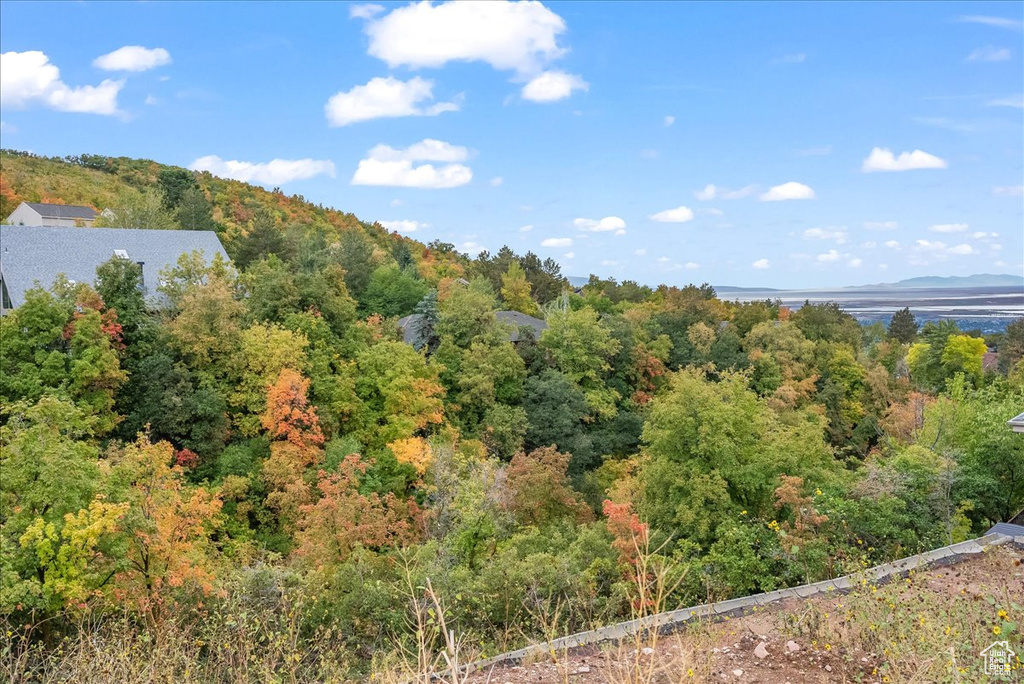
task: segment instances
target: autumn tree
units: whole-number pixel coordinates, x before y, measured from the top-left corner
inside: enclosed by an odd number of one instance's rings
[[[382,496],[375,492],[365,495],[359,492],[358,485],[368,466],[356,453],[343,458],[335,472],[329,473],[320,470],[316,487],[320,496],[315,502],[301,506],[299,514],[296,555],[306,564],[317,570],[330,569],[345,561],[357,546],[380,549],[415,540],[418,531],[414,521],[419,511],[413,502],[400,500],[391,492]]]
[[[287,531],[291,530],[298,516],[299,508],[311,499],[304,476],[307,469],[320,463],[323,457],[323,438],[315,408],[308,403],[309,381],[292,368],[282,368],[275,382],[266,390],[266,408],[261,417],[262,427],[271,439],[270,456],[263,465],[262,476],[270,491],[267,498],[268,504],[277,511],[283,528]]]
[[[512,493],[509,509],[521,524],[540,526],[563,519],[586,521],[592,517],[591,511],[571,487],[566,476],[569,464],[570,456],[550,446],[516,454],[509,465],[507,472],[508,485]]]
[[[191,487],[186,484],[180,466],[173,465],[174,449],[168,442],[151,443],[144,435],[135,442],[127,445],[116,455],[112,475],[114,502],[126,502],[129,507],[118,525],[124,537],[123,568],[116,578],[116,594],[153,620],[165,616],[165,609],[184,594],[208,595],[216,590],[219,551],[214,535],[220,524],[221,498],[201,487]]]
[[[531,286],[518,260],[511,262],[507,272],[501,276],[501,295],[503,300],[508,308],[528,315],[535,316],[539,314],[539,308],[531,296]]]
[[[658,530],[678,530],[683,536],[697,542],[708,541],[719,522],[744,510],[756,515],[770,509],[774,481],[783,473],[820,480],[828,476],[833,469],[831,453],[823,440],[823,424],[814,414],[802,415],[792,424],[781,422],[767,404],[748,388],[743,375],[724,374],[719,382],[711,382],[698,371],[686,370],[673,375],[668,392],[654,400],[643,433],[647,458],[638,476],[643,488],[638,510]]]

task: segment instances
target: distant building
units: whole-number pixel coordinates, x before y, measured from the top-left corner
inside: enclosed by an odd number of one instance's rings
[[[494,313],[498,322],[506,324],[510,327],[507,339],[513,343],[518,342],[522,339],[522,328],[531,328],[533,337],[536,340],[548,326],[545,321],[516,311],[498,311]],[[404,342],[415,346],[421,336],[420,327],[424,318],[423,314],[414,314],[398,319],[398,326],[402,330]]]
[[[49,288],[60,273],[75,282],[94,283],[97,267],[115,257],[129,259],[142,265],[144,293],[151,304],[159,304],[160,297],[157,291],[159,271],[176,263],[182,254],[200,250],[208,261],[218,254],[227,262],[228,258],[215,232],[208,231],[163,230],[99,228],[84,230],[75,228],[3,225],[0,229],[0,292],[3,310],[19,307],[24,300],[24,293],[36,285]]]
[[[91,227],[98,214],[93,208],[85,206],[36,203],[22,202],[6,220],[6,224],[21,226],[72,227]]]
[[[1011,427],[1014,432],[1024,433],[1024,413],[1022,413],[1007,421],[1007,425]]]

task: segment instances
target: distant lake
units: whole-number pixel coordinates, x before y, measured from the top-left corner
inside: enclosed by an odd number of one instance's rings
[[[1024,289],[1016,287],[957,288],[849,288],[830,290],[810,290],[788,291],[721,288],[718,294],[721,299],[731,301],[780,300],[786,306],[797,310],[806,301],[817,303],[833,301],[864,324],[879,321],[887,324],[894,312],[908,306],[919,322],[947,319],[955,320],[963,330],[981,329],[985,333],[1002,331],[1014,319],[1024,317]]]

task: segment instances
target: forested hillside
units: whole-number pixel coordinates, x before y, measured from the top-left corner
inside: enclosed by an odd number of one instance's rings
[[[184,258],[164,278],[165,309],[149,311],[138,288],[139,266],[116,258],[99,267],[93,285],[57,282],[2,319],[0,355],[0,609],[9,631],[4,667],[67,672],[91,660],[51,646],[92,629],[110,663],[139,661],[208,681],[343,680],[440,650],[450,629],[469,652],[490,653],[651,611],[814,581],[980,534],[1024,508],[1024,441],[1004,424],[1024,408],[1024,320],[1013,323],[999,342],[999,368],[983,369],[985,342],[946,323],[919,326],[905,310],[888,326],[862,326],[835,305],[807,305],[794,312],[774,302],[730,303],[707,285],[653,288],[595,278],[574,292],[554,262],[508,250],[470,258],[444,242],[424,245],[295,197],[148,161],[90,156],[61,161],[3,152],[0,211],[6,215],[21,201],[60,201],[113,209],[107,225],[217,230],[233,263]],[[547,321],[539,337],[525,327],[513,338],[494,313],[512,309]],[[403,341],[396,319],[421,313],[412,346]]]

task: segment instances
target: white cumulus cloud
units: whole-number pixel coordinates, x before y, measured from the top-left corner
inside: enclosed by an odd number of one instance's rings
[[[467,184],[472,180],[472,170],[460,162],[467,160],[470,153],[467,148],[432,139],[425,139],[402,150],[381,144],[371,149],[366,158],[360,161],[351,181],[353,185],[435,188],[452,188]],[[418,162],[443,162],[440,166]]]
[[[522,89],[522,95],[524,99],[536,102],[551,102],[561,100],[570,97],[573,91],[578,90],[588,91],[589,85],[581,77],[558,70],[544,72],[530,80]]]
[[[106,71],[117,71],[140,72],[169,64],[172,60],[169,52],[163,48],[147,48],[135,45],[122,47],[109,53],[96,58],[93,62],[93,66]]]
[[[18,108],[23,108],[33,104],[38,104],[58,111],[107,115],[118,115],[117,97],[124,84],[123,80],[105,80],[96,86],[70,87],[61,80],[58,67],[50,62],[46,54],[40,51],[14,52],[0,53],[0,106]]]
[[[565,54],[566,50],[558,45],[558,37],[568,29],[562,18],[539,2],[514,2],[492,1],[471,3],[461,2],[419,2],[400,7],[380,16],[370,14],[364,29],[369,39],[369,54],[386,62],[390,67],[437,68],[454,61],[482,61],[499,70],[512,70],[521,75],[536,75],[549,63]]]
[[[894,240],[889,240],[884,243],[885,246],[894,249],[899,249],[901,245],[898,241]]]
[[[578,218],[574,219],[573,224],[577,229],[588,232],[604,232],[617,231],[625,229],[626,225],[624,220],[616,216],[609,216],[598,220],[583,218]]]
[[[866,173],[880,171],[904,171],[920,169],[942,169],[947,168],[947,164],[943,159],[918,149],[908,152],[903,152],[896,156],[890,149],[875,147],[862,164],[862,171]]]
[[[824,253],[817,255],[817,261],[823,263],[828,263],[837,261],[840,257],[839,251],[832,249]]]
[[[816,195],[813,189],[806,185],[801,183],[791,181],[783,184],[771,187],[768,191],[759,196],[760,201],[778,201],[814,199]]]
[[[697,270],[700,268],[700,264],[696,262],[687,262],[682,266],[687,270]]]
[[[432,116],[459,109],[458,102],[438,102],[426,107],[426,103],[433,100],[433,81],[417,77],[404,81],[391,77],[378,77],[370,80],[367,84],[354,87],[350,90],[333,95],[325,105],[325,113],[330,126],[345,126],[353,123],[375,119],[411,116]]]
[[[650,220],[658,222],[673,223],[684,223],[690,221],[694,218],[694,212],[689,208],[685,206],[680,206],[676,208],[664,210],[649,216]]]
[[[549,238],[545,239],[541,242],[541,246],[546,247],[558,248],[559,247],[567,247],[572,246],[573,242],[571,238],[565,237],[559,238]]]
[[[381,221],[380,224],[388,230],[404,233],[409,233],[414,232],[419,229],[429,227],[429,224],[414,220],[393,220],[391,221]]]
[[[634,255],[639,256],[645,256],[647,252],[647,250],[643,248],[638,249],[634,250]]]
[[[1017,185],[1015,186],[994,186],[991,193],[995,196],[1006,197],[1019,197],[1024,196],[1024,185]]]
[[[233,160],[224,160],[216,155],[208,155],[195,160],[189,167],[192,170],[207,171],[217,176],[238,180],[244,182],[253,182],[265,185],[281,185],[292,181],[306,179],[325,174],[333,177],[335,173],[334,163],[328,160],[301,159],[295,160],[276,159],[265,163],[257,163]]]
[[[718,199],[729,200],[742,198],[753,194],[757,188],[755,185],[749,185],[736,190],[731,190],[710,184],[708,184],[701,190],[693,192],[696,199],[703,201]]]
[[[965,223],[955,223],[951,224],[936,224],[929,227],[929,230],[933,232],[948,233],[966,232],[969,228],[969,225]]]
[[[492,187],[496,187],[501,186],[504,182],[503,177],[498,176],[491,179],[489,183]]]
[[[969,255],[975,253],[975,252],[972,246],[968,244],[960,244],[952,247],[948,250],[950,254],[959,255]]]
[[[663,119],[663,123],[665,127],[671,127],[675,123],[676,117],[670,115],[666,115]]]
[[[760,270],[764,270],[770,268],[770,263],[767,258],[763,258],[755,261],[751,264],[754,269]]]
[[[529,232],[533,230],[534,226],[532,225],[525,225],[520,228],[520,232]]]

